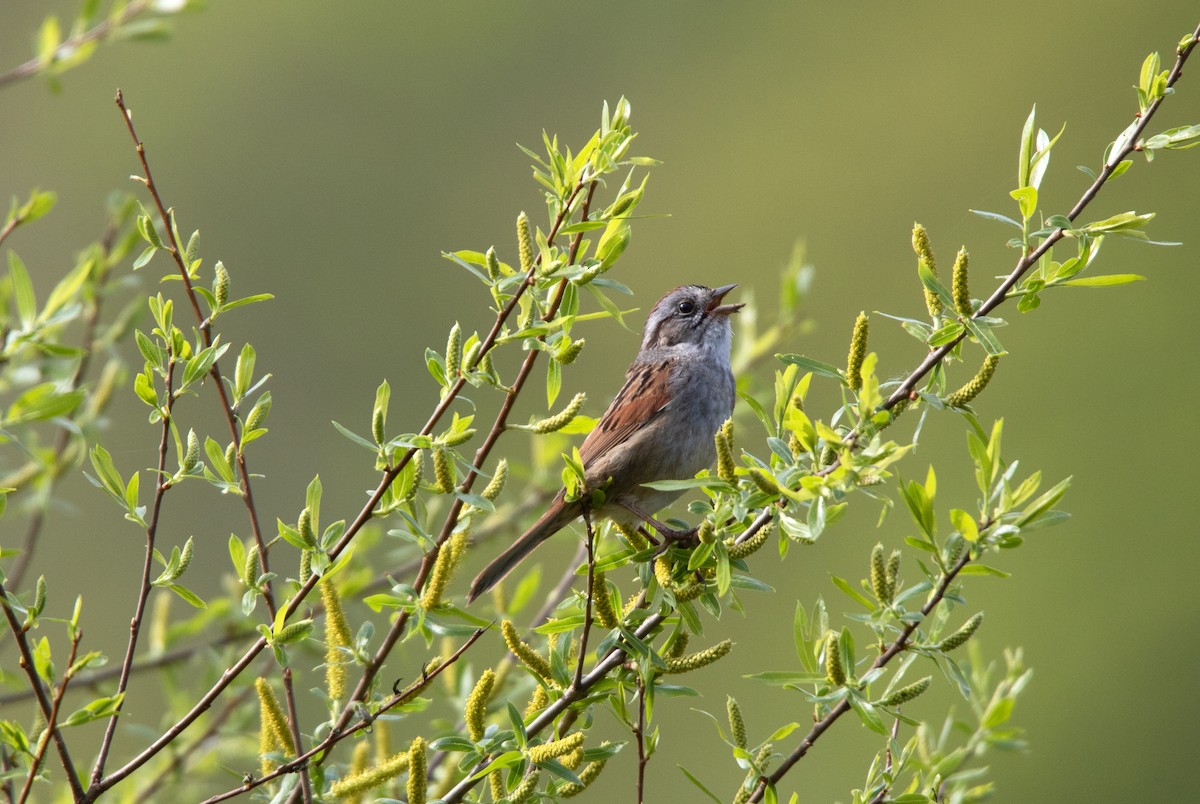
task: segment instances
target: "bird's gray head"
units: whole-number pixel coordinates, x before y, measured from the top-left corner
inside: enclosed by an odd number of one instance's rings
[[[721,304],[723,297],[737,285],[731,284],[714,289],[697,285],[680,286],[666,294],[652,309],[646,323],[641,347],[642,351],[659,348],[667,348],[684,344],[705,345],[723,343],[727,354],[730,334],[729,316],[742,308],[744,304]]]

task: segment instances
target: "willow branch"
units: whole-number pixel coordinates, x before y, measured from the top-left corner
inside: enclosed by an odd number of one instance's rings
[[[423,671],[421,677],[410,684],[404,690],[396,691],[373,712],[342,728],[336,729],[320,743],[297,757],[282,764],[270,773],[258,778],[246,781],[243,785],[207,799],[202,804],[214,804],[237,796],[282,776],[304,770],[315,756],[322,756],[333,746],[362,729],[368,729],[380,715],[409,700],[421,691],[434,679],[457,661],[488,629],[481,628],[476,630],[447,660],[427,672]]]
[[[75,663],[82,634],[78,628],[73,631],[67,666],[53,698],[51,711],[46,723],[44,736],[40,740],[23,787],[18,799],[18,804],[24,804],[28,799],[46,751],[52,738],[58,731],[58,720],[67,687],[72,678],[71,669]]]

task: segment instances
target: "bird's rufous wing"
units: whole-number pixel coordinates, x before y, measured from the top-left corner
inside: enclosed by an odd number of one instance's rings
[[[628,370],[625,384],[610,404],[597,425],[587,437],[580,449],[580,455],[586,468],[618,444],[628,440],[662,413],[670,401],[668,385],[671,366],[670,359],[649,363],[635,364]]]

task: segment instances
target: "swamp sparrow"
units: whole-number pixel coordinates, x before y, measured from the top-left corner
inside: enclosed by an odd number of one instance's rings
[[[587,489],[602,489],[605,501],[591,509],[591,513],[627,525],[651,524],[667,537],[681,535],[654,520],[652,515],[678,498],[683,492],[654,490],[641,484],[661,480],[691,478],[715,459],[714,434],[731,414],[735,398],[735,385],[730,366],[731,328],[729,317],[744,305],[721,303],[724,296],[736,286],[732,284],[714,289],[695,285],[681,286],[669,292],[654,306],[647,320],[639,353],[626,374],[626,382],[580,448]],[[583,514],[582,501],[567,502],[561,490],[545,514],[474,579],[467,596],[470,602],[499,582],[541,543]]]

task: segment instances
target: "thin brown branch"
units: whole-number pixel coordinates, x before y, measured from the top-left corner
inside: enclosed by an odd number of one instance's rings
[[[620,647],[613,647],[581,681],[580,685],[572,685],[565,690],[560,698],[549,705],[526,726],[528,736],[535,736],[547,728],[574,703],[586,697],[588,691],[626,661],[628,653]],[[446,804],[455,804],[462,801],[464,797],[480,780],[472,778],[495,758],[487,757],[482,760],[454,787],[441,800]],[[645,639],[662,624],[667,615],[656,613],[648,616],[634,632],[638,639]]]
[[[636,796],[637,804],[644,804],[644,792],[645,772],[649,757],[646,752],[645,739],[646,715],[646,686],[644,680],[639,673],[638,684],[638,719],[633,731],[636,740],[637,751]]]
[[[122,26],[149,9],[152,0],[132,0],[116,18],[107,18],[92,28],[78,35],[70,37],[62,42],[55,50],[54,57],[69,54],[86,44],[103,40]],[[45,59],[38,57],[27,61],[0,76],[0,88],[35,75],[46,66]]]
[[[587,570],[587,581],[584,611],[584,622],[580,640],[579,652],[573,679],[573,686],[578,687],[581,682],[587,650],[589,634],[593,624],[594,608],[593,604],[595,587],[595,534],[590,510],[585,500],[583,510],[583,516],[586,532]]]
[[[907,623],[896,638],[872,663],[867,672],[886,666],[890,661],[907,648],[911,636],[930,613],[945,597],[950,586],[961,571],[972,560],[970,551],[966,551],[960,558],[943,576],[920,610],[920,617]],[[799,744],[767,778],[771,785],[775,785],[798,761],[804,757],[816,741],[823,734],[843,715],[851,709],[848,699],[843,699],[812,727]],[[761,801],[765,790],[765,784],[761,781],[747,801],[754,802]],[[988,522],[982,530],[995,522]]]
[[[247,686],[238,695],[227,701],[220,711],[215,715],[202,734],[197,737],[188,747],[171,757],[170,761],[148,785],[137,793],[135,801],[140,802],[150,802],[157,799],[156,794],[172,775],[182,775],[189,759],[198,759],[203,755],[200,749],[210,740],[214,738],[223,724],[255,694],[255,687]]]
[[[427,672],[423,671],[420,678],[414,681],[403,690],[395,692],[371,713],[341,729],[336,729],[320,743],[297,757],[282,764],[269,774],[247,781],[239,787],[207,799],[203,804],[214,804],[237,796],[282,776],[304,770],[314,757],[325,754],[332,747],[361,729],[368,729],[378,716],[409,700],[422,690],[434,679],[457,661],[488,629],[479,628],[446,660]]]
[[[180,244],[176,240],[173,216],[166,207],[153,177],[142,140],[138,136],[132,120],[132,114],[125,104],[122,91],[118,90],[115,101],[122,113],[128,131],[135,145],[144,173],[142,179],[157,208],[169,245],[165,250],[173,256],[206,347],[212,347],[211,318],[203,315]],[[261,574],[269,574],[268,546],[263,537],[241,440],[239,424],[235,410],[229,399],[220,369],[219,361],[214,361],[210,371],[233,442],[237,447],[235,453],[241,480],[241,497],[246,508],[253,536],[257,549]],[[294,745],[302,745],[302,734],[298,719],[292,673],[284,671],[283,683],[289,715],[289,726]],[[262,592],[271,620],[275,620],[277,609],[272,583],[269,579],[264,586]],[[305,778],[301,785],[305,802],[311,801],[311,791]],[[94,774],[93,783],[99,780],[100,774]]]
[[[89,794],[93,798],[126,778],[168,746],[215,702],[223,692],[253,661],[267,646],[266,640],[260,637],[180,719],[126,764],[103,779]],[[418,451],[410,448],[383,475],[379,484],[354,520],[327,554],[331,560],[336,559],[371,518],[387,490]],[[536,261],[526,279],[510,301],[497,315],[497,322],[481,344],[480,358],[494,347],[504,322],[515,309],[520,297],[530,285],[537,266]],[[466,383],[461,376],[444,395],[421,430],[420,435],[430,435],[442,417],[449,409]],[[287,616],[293,615],[320,580],[314,574],[290,599],[287,608]],[[550,239],[554,237],[566,219],[569,203],[551,227]],[[426,577],[432,562],[428,555],[422,567]],[[139,143],[139,154],[144,154],[144,150]]]
[[[162,413],[162,422],[155,478],[155,491],[151,507],[151,515],[146,527],[146,546],[138,596],[133,617],[130,623],[130,634],[118,682],[116,694],[123,695],[127,690],[146,604],[152,587],[151,574],[153,569],[156,537],[163,498],[171,485],[165,470],[171,431],[171,417],[174,400],[173,385],[175,357],[172,353],[169,359],[164,385],[165,389],[165,409]],[[94,791],[103,775],[105,764],[115,736],[118,720],[123,704],[123,699],[117,705],[108,720],[92,772],[89,785],[89,794]]]
[[[1,576],[0,579],[0,603],[20,653],[20,665],[25,672],[43,716],[49,724],[54,708],[51,700],[47,698],[45,689],[38,675],[32,651],[27,638],[27,629],[17,620],[16,615],[8,603],[9,593]],[[58,729],[54,729],[52,735],[75,802],[83,801],[85,794],[64,738]]]
[[[464,494],[469,493],[478,475],[478,470],[486,461],[492,449],[504,431],[508,417],[536,362],[540,350],[530,350],[523,361],[516,377],[509,389],[488,433],[473,457],[472,467],[458,488]],[[334,729],[341,728],[352,714],[355,703],[364,700],[384,662],[405,631],[409,620],[409,612],[403,611],[398,615],[372,659],[366,666]],[[413,588],[420,592],[433,568],[439,551],[452,534],[464,504],[460,495],[451,504],[433,548],[426,556],[413,583]],[[589,188],[580,213],[582,218],[586,218],[597,181],[593,178],[578,184],[552,227],[549,239],[553,238],[570,212],[572,202],[586,184]],[[566,279],[560,281],[555,298],[543,316],[543,320],[548,321],[554,319],[561,302]],[[533,281],[538,265],[536,260],[527,273],[522,289],[528,287]],[[573,260],[577,254],[582,234],[574,239],[570,251],[569,260]],[[455,387],[461,387],[461,377]]]
[[[82,631],[77,628],[73,632],[67,666],[53,698],[51,712],[48,718],[43,736],[39,743],[31,764],[26,780],[18,799],[19,804],[25,804],[31,791],[52,736],[58,732],[58,718],[68,685],[72,677],[71,669],[77,658],[79,645],[82,637]]]

